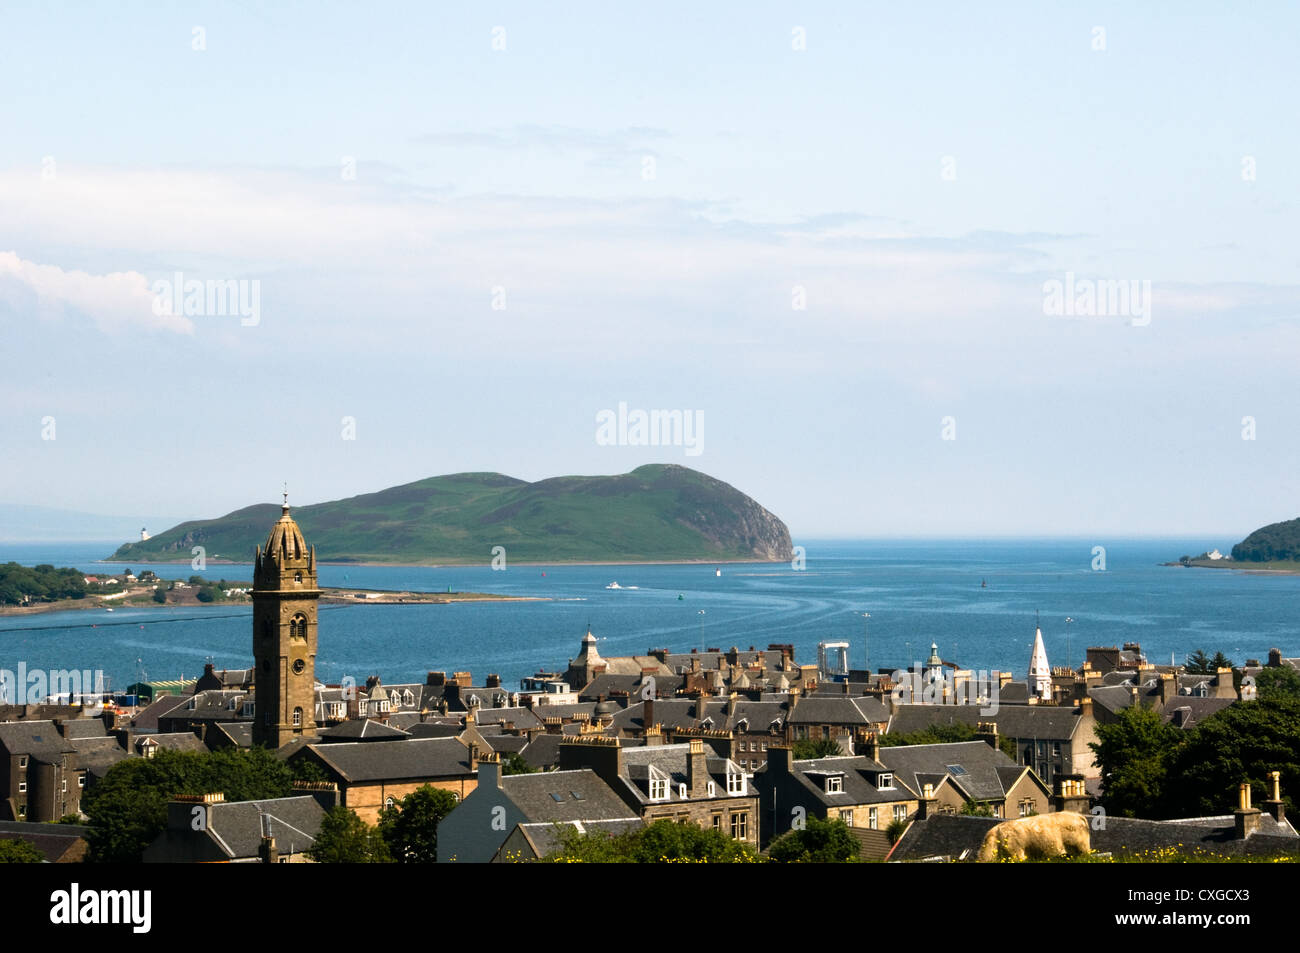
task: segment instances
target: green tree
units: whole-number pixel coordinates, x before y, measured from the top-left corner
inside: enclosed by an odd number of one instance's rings
[[[398,804],[381,812],[378,826],[390,856],[399,863],[434,863],[437,859],[437,837],[439,823],[458,805],[455,797],[447,791],[424,785],[406,797]]]
[[[752,846],[733,839],[722,831],[669,820],[659,820],[645,827],[613,836],[598,831],[580,834],[573,827],[565,826],[558,832],[561,846],[543,859],[550,862],[637,863],[698,862],[717,863],[756,862],[762,859]]]
[[[1198,649],[1188,657],[1185,668],[1188,673],[1195,674],[1213,674],[1212,661],[1209,655],[1202,649]]]
[[[165,827],[167,801],[176,794],[222,793],[228,802],[288,796],[293,779],[290,770],[268,750],[229,748],[212,754],[161,750],[151,758],[132,758],[117,763],[82,797],[82,809],[89,817],[90,860],[97,862],[134,862]]]
[[[1255,676],[1257,691],[1259,700],[1286,699],[1300,700],[1300,673],[1289,667],[1262,668]]]
[[[980,803],[973,800],[967,800],[963,805],[959,814],[966,816],[985,817],[995,817],[996,815],[991,806],[985,803]]]
[[[540,769],[531,766],[523,757],[519,752],[514,752],[502,760],[501,765],[501,772],[503,776],[520,774],[537,773]]]
[[[152,598],[155,603],[164,604],[166,603],[166,589],[160,587],[153,590]]]
[[[214,601],[214,594],[212,589],[205,587],[197,589],[196,594],[196,598],[199,602],[206,603],[210,603]]]
[[[26,841],[18,839],[5,839],[0,841],[0,863],[44,863],[44,855],[36,848]]]
[[[1234,668],[1234,664],[1230,658],[1226,656],[1223,652],[1219,651],[1215,655],[1211,661],[1212,668],[1210,670],[1211,674],[1219,669]]]
[[[1134,705],[1121,711],[1116,722],[1096,726],[1098,742],[1090,744],[1102,774],[1104,789],[1102,804],[1108,812],[1117,816],[1159,818],[1166,795],[1166,784],[1169,774],[1168,761],[1185,741],[1183,730],[1165,722],[1162,716],[1149,707]]]
[[[338,805],[328,811],[322,821],[313,845],[307,852],[308,857],[317,863],[382,863],[391,862],[384,839],[378,830],[364,823],[355,812],[344,806]]]
[[[820,758],[840,756],[845,754],[836,740],[831,738],[823,738],[819,739],[800,739],[795,741],[792,747],[792,757],[796,760],[811,760]]]
[[[1255,802],[1269,797],[1269,771],[1281,771],[1281,785],[1288,815],[1294,811],[1294,792],[1300,789],[1300,702],[1284,697],[1270,697],[1251,702],[1239,702],[1222,709],[1196,726],[1169,760],[1169,775],[1179,780],[1165,793],[1163,817],[1219,815],[1237,807],[1238,785],[1243,781],[1251,783]]]
[[[843,820],[823,820],[815,816],[809,816],[803,829],[790,830],[773,841],[768,851],[771,861],[786,863],[836,863],[853,862],[859,860],[859,845]]]
[[[187,581],[191,585],[198,586],[202,586],[206,584],[206,580],[201,576],[196,574],[190,576]]]

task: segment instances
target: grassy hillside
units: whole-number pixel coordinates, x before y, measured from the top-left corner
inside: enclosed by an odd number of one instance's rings
[[[750,559],[784,560],[792,557],[789,532],[782,522],[746,495],[707,475],[678,465],[649,465],[619,476],[561,477],[530,483],[495,473],[465,473],[436,477],[344,500],[293,508],[293,514],[321,560],[335,562],[488,563],[494,546],[504,546],[509,562]],[[124,545],[110,558],[125,562],[189,560],[192,546],[204,545],[208,559],[248,560],[281,512],[276,504],[257,504],[216,519],[183,523],[145,541]]]

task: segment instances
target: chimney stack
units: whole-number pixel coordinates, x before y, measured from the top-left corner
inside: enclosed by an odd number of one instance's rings
[[[1268,776],[1270,783],[1270,798],[1264,802],[1264,811],[1274,818],[1280,825],[1285,819],[1285,810],[1280,790],[1280,782],[1281,772],[1276,770],[1269,772]]]
[[[643,729],[648,733],[651,728],[655,725],[654,714],[655,716],[655,703],[653,697],[647,697],[643,703],[643,715],[642,719]]]
[[[689,740],[688,759],[688,778],[690,797],[695,798],[708,797],[708,784],[711,779],[707,767],[707,756],[702,739],[693,737]]]
[[[1242,782],[1239,786],[1239,808],[1234,812],[1235,830],[1236,839],[1246,839],[1260,827],[1261,810],[1252,807],[1251,800],[1251,789],[1248,782]]]

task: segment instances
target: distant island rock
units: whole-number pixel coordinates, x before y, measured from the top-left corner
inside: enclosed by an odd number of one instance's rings
[[[644,465],[625,475],[557,477],[530,483],[498,473],[461,473],[431,478],[352,498],[293,508],[293,514],[322,561],[346,563],[435,564],[488,564],[496,546],[503,547],[507,563],[526,563],[749,560],[784,561],[794,556],[790,533],[783,522],[751,498],[717,479],[681,465]],[[203,546],[207,560],[247,561],[281,513],[279,504],[252,505],[215,519],[184,522],[146,540],[123,544],[109,560],[136,563],[190,561],[193,547]]]

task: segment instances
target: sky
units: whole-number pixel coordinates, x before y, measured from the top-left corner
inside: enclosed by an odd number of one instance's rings
[[[104,513],[209,518],[257,501],[320,502],[456,471],[499,471],[520,478],[623,472],[650,461],[688,465],[732,484],[783,518],[798,537],[1198,535],[1217,545],[1296,514],[1300,289],[1295,5],[854,3],[511,4],[139,3],[112,6],[7,2],[0,47],[0,319],[5,347],[0,376],[0,502]],[[695,446],[598,440],[598,415],[679,409],[699,426]],[[177,282],[203,291],[186,307]]]

